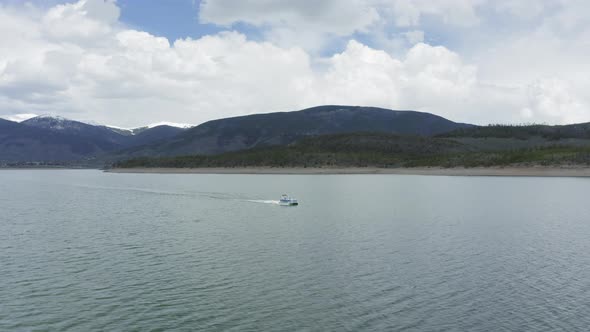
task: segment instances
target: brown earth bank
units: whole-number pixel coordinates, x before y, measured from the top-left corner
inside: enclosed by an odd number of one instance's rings
[[[142,173],[165,174],[311,174],[323,174],[327,175],[332,174],[388,174],[411,175],[456,176],[521,176],[544,177],[590,177],[590,167],[573,166],[551,167],[539,166],[537,167],[487,167],[465,168],[447,168],[437,167],[415,168],[375,168],[371,167],[363,168],[273,168],[269,167],[233,168],[118,168],[106,170],[106,172],[119,173]]]

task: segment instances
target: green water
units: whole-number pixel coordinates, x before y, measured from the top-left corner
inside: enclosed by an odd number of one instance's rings
[[[0,331],[162,331],[166,330],[257,331],[402,331],[520,331],[585,330],[590,324],[590,205],[587,200],[590,180],[569,178],[433,177],[423,176],[375,175],[182,175],[114,174],[95,171],[0,171]],[[299,198],[300,207],[281,207],[274,203],[284,192]]]

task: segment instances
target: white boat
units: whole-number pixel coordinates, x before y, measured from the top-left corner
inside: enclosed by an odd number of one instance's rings
[[[297,199],[287,196],[289,195],[284,194],[283,196],[282,194],[280,201],[279,199],[279,204],[282,206],[297,206],[298,204],[298,203]]]

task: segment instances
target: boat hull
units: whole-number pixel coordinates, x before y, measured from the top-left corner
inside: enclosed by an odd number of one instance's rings
[[[279,205],[284,206],[298,206],[298,202],[280,202]]]
[[[298,200],[287,195],[282,195],[281,199],[279,200],[279,204],[282,206],[297,206],[298,204]]]

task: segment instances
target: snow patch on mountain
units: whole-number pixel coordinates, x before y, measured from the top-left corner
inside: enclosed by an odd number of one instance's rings
[[[196,126],[192,124],[179,123],[169,122],[157,122],[159,123],[155,123],[147,125],[146,127],[151,128],[153,128],[159,126],[163,126],[163,125],[180,128],[185,129],[186,129]]]
[[[0,118],[15,122],[28,124],[55,130],[63,130],[72,126],[77,127],[75,124],[80,123],[98,127],[104,127],[112,130],[118,133],[126,135],[135,135],[145,130],[160,126],[168,126],[186,129],[196,126],[193,124],[179,123],[163,121],[133,128],[127,128],[111,125],[105,125],[92,120],[85,121],[83,120],[73,120],[60,116],[48,114],[44,114],[22,113],[23,114],[0,115]]]
[[[22,114],[16,114],[0,116],[0,118],[15,122],[20,122],[39,116],[36,114],[28,113],[24,113]]]
[[[73,120],[68,119],[60,116],[52,115],[44,115],[40,115],[21,122],[27,125],[59,131],[69,129],[74,129],[78,130],[82,129],[85,123]]]
[[[170,122],[159,122],[135,128],[126,128],[117,126],[109,125],[104,126],[110,129],[120,133],[124,133],[130,135],[135,135],[140,133],[145,130],[154,128],[160,126],[169,126],[184,129],[190,128],[195,126],[192,124],[185,124]]]

